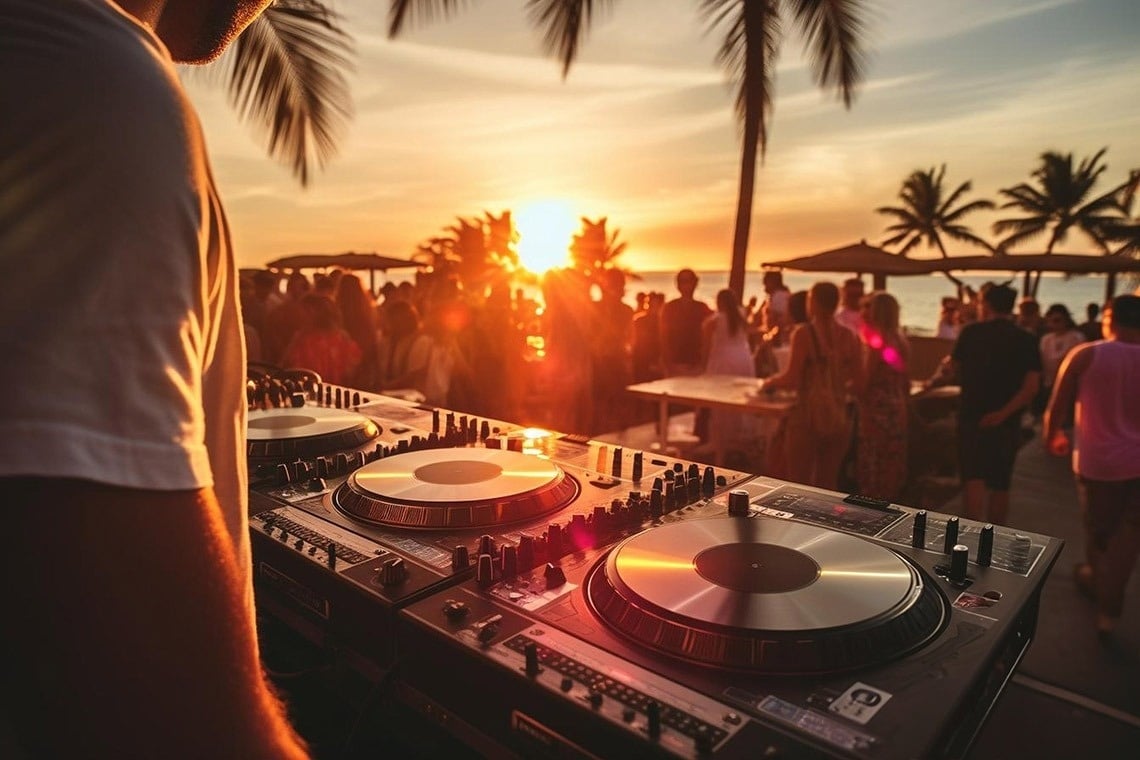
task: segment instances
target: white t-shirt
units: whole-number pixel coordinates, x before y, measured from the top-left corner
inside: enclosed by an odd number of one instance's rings
[[[180,490],[214,486],[242,567],[250,568],[246,507],[244,357],[235,266],[224,216],[210,173],[200,127],[165,47],[151,32],[106,0],[0,0],[0,237],[0,474],[76,478],[141,489]]]

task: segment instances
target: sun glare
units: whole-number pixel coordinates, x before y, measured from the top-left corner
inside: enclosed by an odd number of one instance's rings
[[[514,212],[514,221],[518,234],[517,249],[521,265],[532,272],[539,274],[568,263],[569,257],[569,246],[578,226],[578,218],[567,202],[547,200],[525,204]]]

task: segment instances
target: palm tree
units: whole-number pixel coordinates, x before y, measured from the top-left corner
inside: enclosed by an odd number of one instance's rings
[[[757,159],[764,157],[773,103],[775,68],[785,29],[783,21],[788,15],[804,39],[814,78],[820,87],[833,87],[847,108],[851,105],[856,86],[862,80],[865,57],[862,40],[866,0],[699,0],[698,5],[710,31],[723,31],[724,39],[717,58],[737,87],[736,110],[743,129],[741,167],[729,287],[742,297],[750,231]],[[544,47],[562,61],[564,78],[568,73],[593,20],[595,5],[607,10],[613,3],[609,0],[527,0],[527,10],[532,22],[542,31]],[[429,20],[436,15],[445,15],[459,8],[460,0],[392,0],[389,15],[389,36],[396,37],[412,16]]]
[[[1037,185],[1024,182],[998,192],[1008,200],[1000,207],[1018,209],[1027,215],[997,220],[993,225],[994,234],[1007,234],[998,244],[997,251],[1002,253],[1047,231],[1049,236],[1044,253],[1051,254],[1058,243],[1063,242],[1074,228],[1083,231],[1104,254],[1111,253],[1105,232],[1122,218],[1121,194],[1128,182],[1089,200],[1094,186],[1108,167],[1101,161],[1108,148],[1103,148],[1093,156],[1085,159],[1074,169],[1072,153],[1066,154],[1050,151],[1040,155],[1040,164],[1030,175]],[[1041,274],[1026,272],[1023,289],[1026,296],[1035,297]]]
[[[963,217],[977,211],[995,208],[993,202],[986,200],[977,200],[954,207],[973,188],[970,181],[963,182],[947,196],[944,187],[946,166],[942,165],[939,169],[915,170],[904,181],[898,195],[902,205],[895,207],[878,207],[874,211],[894,218],[896,222],[885,229],[892,235],[881,243],[885,247],[902,244],[895,253],[903,257],[921,242],[938,249],[944,259],[949,258],[942,237],[982,247],[992,252],[993,248],[988,242],[974,234],[962,221]],[[961,290],[962,283],[948,272],[943,273]]]
[[[583,216],[580,220],[582,225],[582,232],[574,235],[570,247],[570,253],[574,268],[588,277],[593,277],[603,270],[616,267],[615,260],[627,249],[627,241],[619,242],[620,229],[614,229],[611,233],[607,231],[608,217],[601,217],[595,222]]]
[[[242,119],[256,124],[265,134],[266,147],[271,157],[289,165],[293,174],[303,186],[307,184],[314,164],[320,168],[335,154],[337,138],[352,116],[351,99],[346,74],[351,68],[352,40],[339,26],[339,16],[318,0],[276,0],[237,39],[226,54],[216,64],[227,78],[228,96]]]

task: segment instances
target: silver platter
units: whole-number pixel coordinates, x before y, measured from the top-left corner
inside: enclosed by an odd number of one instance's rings
[[[561,468],[548,460],[514,451],[480,448],[460,448],[456,449],[414,451],[372,462],[354,472],[349,478],[354,490],[381,498],[420,504],[449,504],[497,499],[508,499],[530,493],[550,485],[562,476]]]
[[[261,441],[310,437],[340,433],[360,427],[376,426],[371,420],[363,415],[346,410],[322,407],[302,407],[298,408],[278,408],[262,410],[253,410],[249,412],[247,426],[249,439]]]
[[[664,525],[631,537],[609,554],[604,573],[619,595],[640,608],[701,627],[705,624],[742,630],[782,632],[801,632],[852,626],[894,614],[910,605],[921,590],[921,581],[904,559],[886,548],[854,536],[781,520],[755,518],[698,520]]]

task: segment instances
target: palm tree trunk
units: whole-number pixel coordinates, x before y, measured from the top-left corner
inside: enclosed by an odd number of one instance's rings
[[[728,287],[743,301],[746,263],[751,221],[760,125],[757,117],[750,115],[746,119],[744,128],[738,202],[734,233],[731,267]]]
[[[962,281],[954,276],[948,271],[943,271],[944,276],[956,286],[957,297],[960,303],[964,297],[964,285]],[[936,238],[937,245],[943,259],[950,259],[943,245],[940,238]]]

